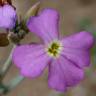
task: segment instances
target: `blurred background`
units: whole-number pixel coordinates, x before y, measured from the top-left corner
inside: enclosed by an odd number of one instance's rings
[[[57,9],[60,13],[61,18],[60,19],[60,31],[63,37],[64,36],[71,35],[72,33],[77,32],[84,30],[92,32],[92,33],[96,39],[96,0],[40,0],[42,1],[40,10],[42,10],[44,8],[49,7]],[[26,79],[20,84],[14,90],[5,96],[96,96],[96,58],[96,43],[94,47],[91,51],[91,64],[90,68],[86,68],[85,74],[85,78],[80,84],[73,88],[73,87],[68,90],[68,91],[64,93],[60,93],[48,88],[47,81],[47,69],[45,72],[41,77],[31,80],[32,79]],[[17,14],[23,18],[23,17],[28,9],[39,0],[13,0],[13,6],[14,4],[17,9]],[[7,58],[10,52],[12,45],[7,46],[9,47],[1,47],[0,50],[0,64],[2,68],[2,66],[4,62]],[[18,75],[19,71],[14,64],[12,66],[9,71],[4,80],[5,83],[7,83],[11,80],[10,79]],[[39,40],[38,38],[31,33],[27,35],[26,36],[22,42],[23,43],[29,43],[33,41],[38,42]]]

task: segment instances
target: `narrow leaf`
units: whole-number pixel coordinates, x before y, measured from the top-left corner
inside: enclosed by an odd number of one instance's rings
[[[40,2],[38,2],[32,6],[27,12],[24,19],[26,20],[30,18],[32,16],[38,15],[37,14],[40,8]]]

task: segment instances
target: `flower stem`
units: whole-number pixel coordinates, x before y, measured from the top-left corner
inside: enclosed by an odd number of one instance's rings
[[[8,89],[10,91],[12,90],[19,85],[24,79],[24,77],[20,75],[17,76],[10,81],[8,85],[7,83]]]
[[[6,74],[11,65],[11,60],[13,51],[16,46],[14,45],[11,52],[10,53],[10,54],[3,67],[1,71],[1,75],[3,78]]]
[[[0,94],[6,94],[10,92],[11,91],[21,83],[24,79],[24,77],[20,75],[19,75],[14,78],[7,84],[6,85],[1,83],[0,86]]]
[[[24,80],[24,77],[20,75],[17,76],[11,80],[10,81],[8,84],[2,84],[2,81],[9,69],[12,63],[11,61],[12,57],[12,55],[13,51],[16,46],[14,45],[7,60],[6,61],[1,71],[1,75],[0,73],[1,77],[0,80],[1,78],[0,85],[0,93],[2,94],[6,94],[12,90]]]

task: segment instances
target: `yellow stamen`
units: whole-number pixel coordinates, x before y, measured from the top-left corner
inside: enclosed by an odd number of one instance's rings
[[[58,57],[61,51],[62,47],[60,42],[56,41],[55,41],[50,44],[49,45],[47,49],[47,52],[49,56],[56,58]]]

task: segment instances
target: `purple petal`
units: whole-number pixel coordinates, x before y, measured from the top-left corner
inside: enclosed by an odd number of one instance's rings
[[[61,57],[55,61],[52,62],[52,64],[50,64],[49,69],[49,77],[48,82],[50,87],[59,91],[66,91],[67,87],[69,87],[77,85],[79,82],[80,84],[80,81],[84,78],[84,74],[83,70],[78,67],[75,66],[74,63],[73,63],[64,57]]]
[[[69,48],[82,49],[83,50],[91,48],[93,44],[94,40],[92,34],[88,32],[83,31],[83,32],[78,33],[70,36],[63,39],[62,42],[64,47]]]
[[[47,65],[50,60],[50,59],[46,54],[44,51],[44,47],[41,45],[37,45],[33,44],[35,45],[27,45],[19,46],[14,50],[12,59],[15,65],[21,69],[21,74],[28,77],[35,77],[41,74]]]
[[[4,5],[3,7],[0,7],[0,26],[1,28],[5,28],[12,29],[15,25],[15,24],[17,17],[16,12],[12,6],[8,5]]]
[[[52,9],[46,9],[42,11],[39,16],[35,17],[31,17],[28,21],[27,25],[30,31],[35,33],[35,34],[39,36],[43,39],[45,43],[47,43],[54,39],[58,38],[58,25],[59,21],[58,23],[59,19],[59,15],[58,12]]]
[[[63,55],[68,59],[73,62],[74,62],[74,64],[81,68],[86,67],[90,65],[90,54],[89,50],[80,50],[76,49],[64,48],[64,49],[61,54]]]
[[[85,66],[88,66],[90,63],[90,55],[89,48],[91,48],[93,44],[93,40],[94,42],[92,35],[90,33],[86,32],[82,32],[78,33],[72,36],[66,38],[62,40],[62,41],[64,48],[61,54],[63,55],[68,59],[73,62],[75,63],[73,64],[75,64],[79,67],[81,68]]]

